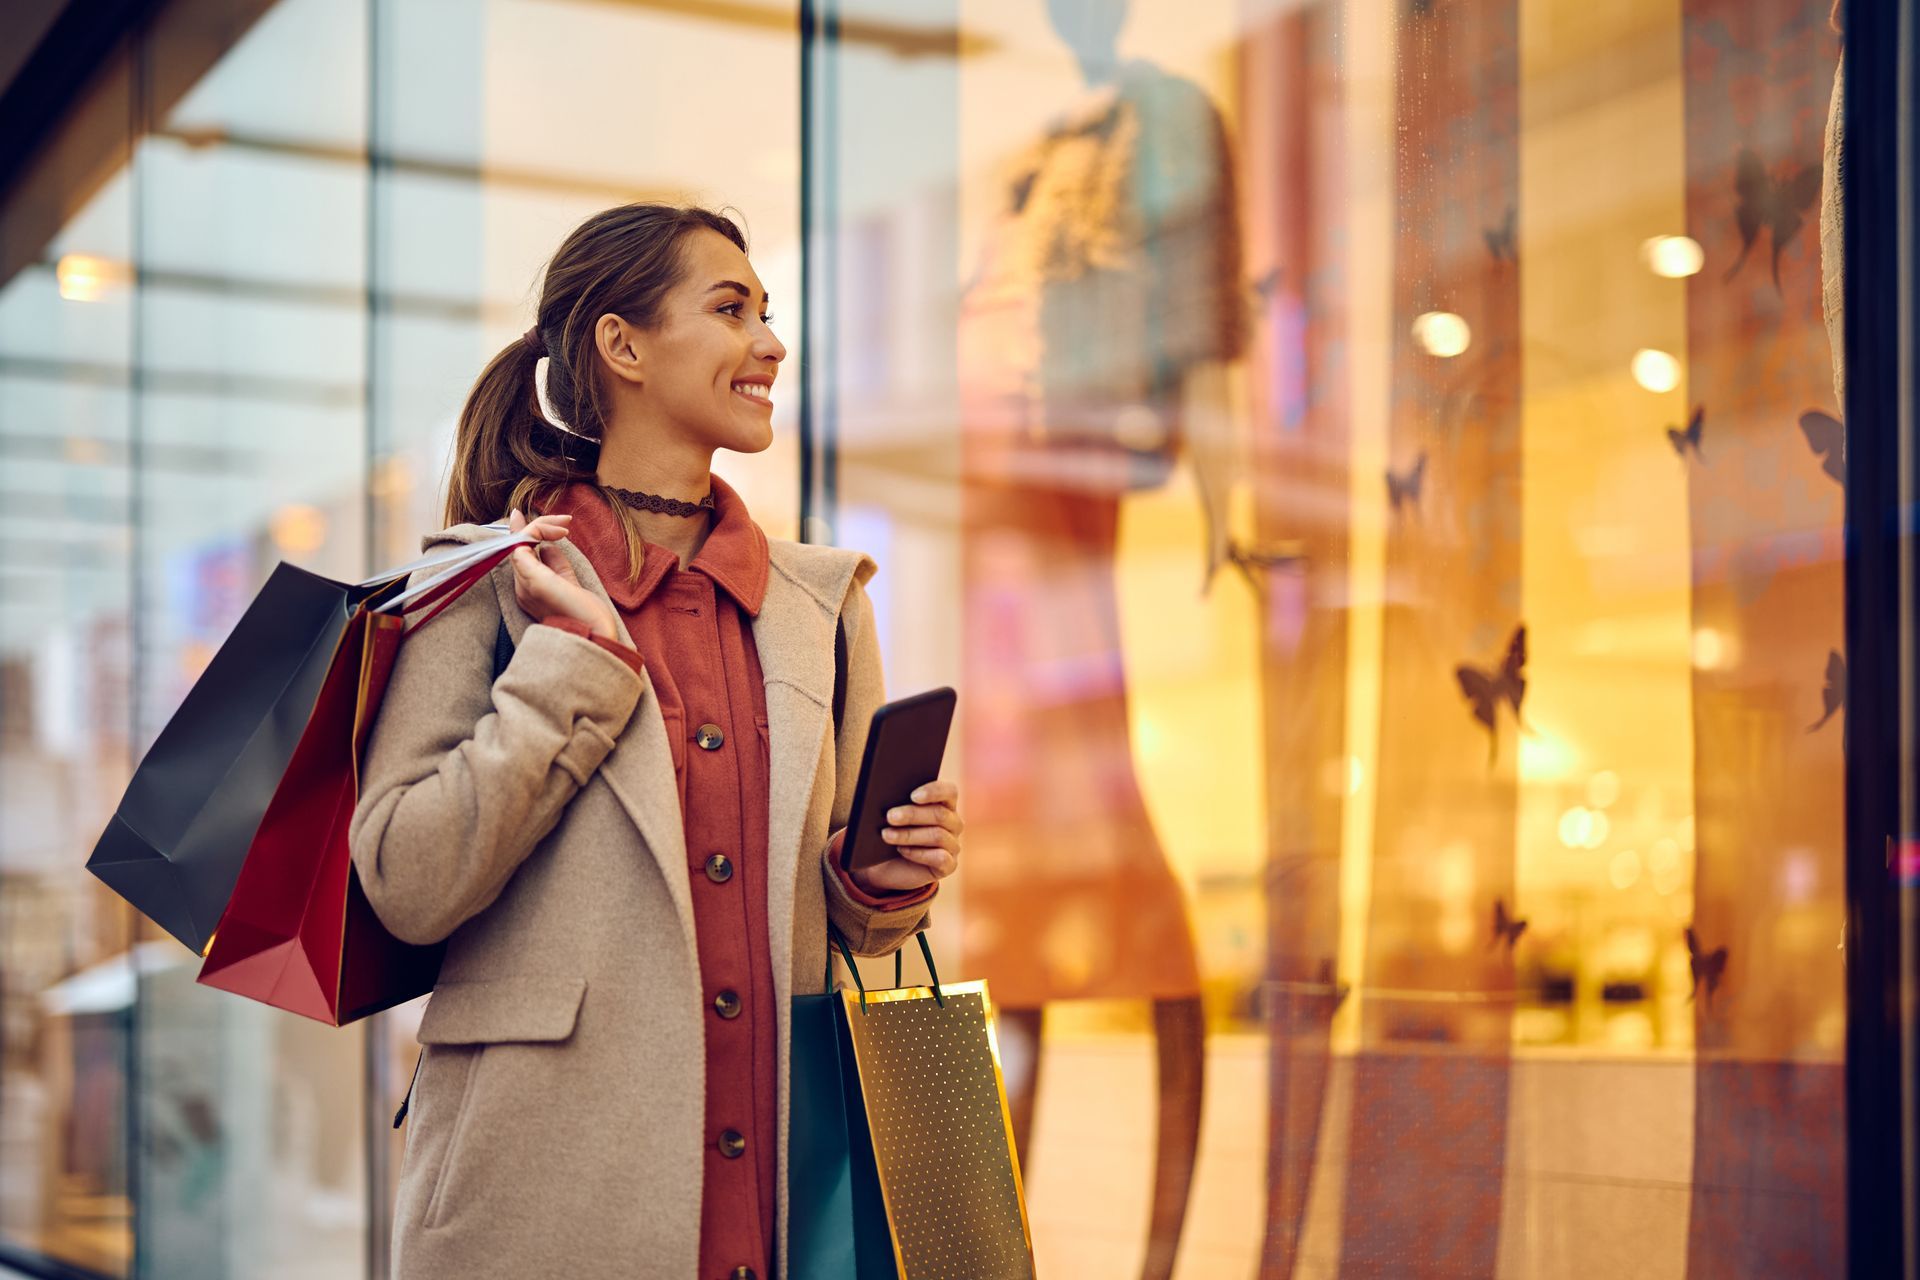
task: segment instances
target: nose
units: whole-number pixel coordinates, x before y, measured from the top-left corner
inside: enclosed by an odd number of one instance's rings
[[[769,326],[760,323],[752,352],[754,357],[777,365],[786,358],[787,350]]]

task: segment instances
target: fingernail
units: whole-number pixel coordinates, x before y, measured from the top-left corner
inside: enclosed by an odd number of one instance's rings
[[[923,802],[926,798],[927,792],[925,786],[914,790],[911,794],[911,798],[916,802]]]
[[[887,816],[889,821],[897,823],[903,821],[905,817],[905,813],[904,809],[896,808],[889,811]]]

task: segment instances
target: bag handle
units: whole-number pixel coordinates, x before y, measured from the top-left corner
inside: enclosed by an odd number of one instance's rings
[[[493,538],[474,542],[458,543],[432,551],[404,564],[385,569],[354,584],[358,589],[374,589],[386,586],[397,579],[407,578],[423,570],[447,567],[486,553]],[[485,527],[506,531],[505,524]]]
[[[867,1008],[867,992],[849,945],[840,930],[830,921],[828,925],[829,944],[824,985],[827,990],[832,990],[832,951],[837,947],[842,955],[850,975],[860,993],[861,1010],[864,1015]],[[930,986],[937,1005],[944,1009],[944,999],[934,959],[924,929],[915,933],[930,979]],[[902,949],[896,949],[893,954],[895,961],[895,989],[903,988]]]
[[[389,598],[376,607],[377,611],[404,615],[443,599],[449,592],[456,597],[476,580],[493,569],[519,545],[533,545],[534,539],[522,534],[481,544],[479,549],[467,548],[469,553],[439,575]]]

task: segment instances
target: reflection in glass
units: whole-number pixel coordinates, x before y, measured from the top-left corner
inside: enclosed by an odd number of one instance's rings
[[[1136,778],[1114,566],[1124,496],[1164,485],[1190,430],[1220,413],[1191,403],[1217,387],[1200,373],[1237,355],[1244,330],[1235,186],[1224,124],[1204,88],[1145,59],[1121,58],[1116,47],[1126,5],[1050,4],[1047,17],[1080,70],[1077,95],[1006,163],[998,209],[961,305],[964,681],[970,704],[960,760],[968,781],[966,969],[989,980],[1004,1021],[1030,1048],[1007,1082],[1017,1145],[1027,1161],[1045,1004],[1059,999],[1149,999],[1162,1069],[1150,1271],[1170,1275],[1186,1202],[1200,1120],[1204,1055],[1198,960],[1185,894],[1173,874]],[[1214,565],[1195,555],[1189,585],[1197,592]]]

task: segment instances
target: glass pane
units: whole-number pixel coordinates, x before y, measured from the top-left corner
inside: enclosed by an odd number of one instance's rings
[[[317,0],[167,5],[98,77],[6,206],[9,275],[0,286],[0,442],[6,456],[5,570],[0,751],[0,903],[5,951],[0,1125],[6,1134],[0,1225],[10,1243],[100,1272],[198,1276],[341,1276],[363,1265],[362,1038],[197,986],[198,958],[136,915],[83,868],[132,771],[278,561],[354,578],[365,560],[365,28],[354,12]]]
[[[771,298],[776,327],[789,350],[781,385],[797,385],[800,366],[798,139],[790,107],[798,95],[797,37],[792,5],[583,5],[552,0],[381,0],[372,6],[375,59],[373,382],[375,462],[372,477],[376,560],[391,565],[420,554],[422,536],[443,527],[447,479],[459,413],[480,370],[533,322],[546,261],[578,223],[601,209],[640,200],[690,201],[732,210],[747,228],[752,261]],[[716,455],[713,469],[736,488],[770,537],[794,537],[798,526],[797,395],[774,396],[774,445],[762,455]],[[424,1001],[384,1014],[379,1067],[391,1086],[381,1105],[389,1115],[405,1092],[419,1052],[414,1036]],[[402,1130],[388,1146],[388,1178],[397,1179],[407,1138]],[[553,92],[556,67],[566,67],[567,92]]]
[[[127,1117],[133,993],[132,912],[83,869],[87,853],[112,813],[138,750],[133,727],[134,635],[131,384],[134,300],[127,284],[135,232],[127,163],[133,77],[123,51],[89,84],[69,124],[55,132],[0,211],[7,255],[0,284],[0,456],[6,499],[0,510],[0,830],[0,1233],[8,1244],[114,1276],[127,1275],[133,1253]]]
[[[140,646],[137,721],[143,747],[154,738],[279,560],[335,578],[359,578],[365,559],[366,32],[362,16],[319,0],[265,4],[208,60],[208,5],[171,5],[144,41],[151,129],[138,145],[133,176],[137,241],[136,570]],[[142,976],[138,1014],[137,1224],[142,1273],[283,1277],[355,1274],[363,1264],[362,1031],[336,1029],[195,984],[197,960],[143,921],[164,962]]]
[[[958,686],[966,856],[938,940],[996,995],[1040,1273],[1656,1276],[1838,1273],[1844,1268],[1840,426],[1822,297],[1821,170],[1838,49],[1825,0],[1320,0],[1264,5],[957,0],[949,6],[844,5],[814,107],[829,121],[823,182],[839,473],[835,539],[872,550],[892,684]]]

